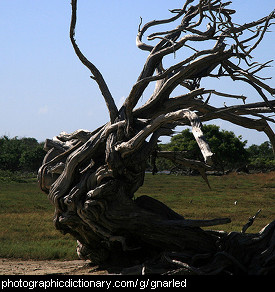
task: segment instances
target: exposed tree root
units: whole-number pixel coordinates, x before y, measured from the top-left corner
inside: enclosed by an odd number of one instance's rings
[[[173,17],[166,19],[152,21],[139,28],[137,39],[138,48],[150,52],[137,82],[133,86],[122,107],[118,109],[103,77],[97,68],[82,54],[75,40],[77,1],[72,0],[72,14],[70,32],[71,41],[76,54],[80,60],[92,73],[92,79],[96,81],[106,103],[111,121],[92,132],[83,130],[79,130],[71,134],[62,133],[52,140],[47,140],[45,146],[47,153],[39,172],[39,180],[41,188],[55,207],[55,227],[63,233],[68,233],[74,236],[78,242],[77,254],[82,258],[89,259],[94,263],[113,263],[121,265],[122,273],[155,274],[193,274],[197,275],[230,274],[243,274],[266,275],[275,273],[275,220],[257,234],[246,234],[246,230],[253,222],[255,216],[250,220],[241,233],[233,232],[229,233],[203,230],[204,226],[214,226],[230,222],[230,218],[217,218],[209,220],[190,220],[176,213],[161,202],[146,196],[135,199],[133,194],[143,185],[147,159],[156,155],[199,170],[206,182],[205,170],[211,167],[213,154],[201,131],[201,122],[219,118],[250,129],[265,132],[275,150],[275,135],[268,123],[274,122],[273,117],[265,115],[274,112],[275,101],[268,99],[267,94],[274,95],[275,89],[264,83],[264,79],[255,75],[270,64],[250,63],[251,54],[259,43],[275,17],[274,11],[269,16],[241,25],[235,25],[231,18],[235,11],[226,7],[231,3],[220,0],[210,0],[186,1],[182,9],[171,10]],[[206,78],[227,78],[252,85],[263,101],[251,104],[226,106],[219,108],[209,104],[212,97],[247,100],[242,94],[232,94],[204,88],[200,86],[201,79]],[[157,152],[156,148],[159,137],[173,135],[173,129],[178,125],[191,126],[193,134],[204,158],[204,162],[184,158],[182,153]],[[175,29],[152,33],[146,40],[160,40],[155,46],[144,43],[143,38],[148,29],[161,24],[171,23],[177,20],[181,22]],[[184,59],[166,69],[162,63],[166,56],[175,53],[182,48],[191,50],[189,57],[184,53]],[[144,105],[136,107],[146,88],[155,81],[155,89]],[[203,51],[196,48],[196,44],[202,41],[211,46]],[[178,86],[184,91],[180,96],[170,96]]]

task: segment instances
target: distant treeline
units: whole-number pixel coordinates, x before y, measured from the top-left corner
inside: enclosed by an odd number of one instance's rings
[[[44,157],[46,153],[43,149],[44,143],[40,143],[34,138],[17,138],[19,137],[10,138],[7,136],[2,136],[0,139],[0,170],[15,172],[37,172],[42,163]]]
[[[247,150],[249,155],[248,160],[248,164],[251,169],[262,170],[275,170],[275,160],[271,144],[268,140],[260,145],[256,145],[254,144],[250,146]]]
[[[215,153],[216,165],[219,169],[234,169],[242,167],[248,167],[255,170],[275,170],[275,162],[271,144],[267,141],[259,145],[253,145],[245,149],[246,141],[241,141],[242,137],[236,137],[233,132],[225,131],[214,125],[203,126],[203,130],[210,145],[211,150]],[[0,170],[4,171],[36,173],[41,165],[46,152],[43,150],[44,142],[39,143],[35,138],[17,138],[19,137],[9,138],[7,135],[0,137]],[[186,158],[193,159],[202,159],[200,151],[195,141],[191,132],[187,129],[172,138],[170,143],[160,145],[161,150],[180,151],[186,151]],[[169,170],[174,166],[167,161],[160,159],[157,164],[158,170]]]

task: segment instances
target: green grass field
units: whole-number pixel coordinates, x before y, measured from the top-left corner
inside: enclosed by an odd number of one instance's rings
[[[46,195],[41,192],[35,180],[31,180],[27,183],[9,182],[0,182],[0,257],[8,257],[28,259],[73,259],[77,258],[75,250],[76,246],[76,241],[68,235],[64,236],[54,228],[53,221],[54,208],[48,200]]]
[[[247,222],[249,217],[255,214],[258,209],[262,210],[252,226],[246,232],[256,232],[275,219],[275,172],[263,174],[247,175],[232,174],[225,176],[209,176],[211,191],[201,177],[197,176],[192,177],[186,176],[166,175],[162,174],[153,176],[149,174],[146,175],[144,186],[140,188],[136,196],[149,195],[163,202],[187,219],[212,219],[222,217],[229,217],[233,221],[229,224],[211,227],[212,229],[230,231],[241,231],[243,225]],[[52,222],[54,209],[48,200],[46,195],[41,192],[35,180],[30,179],[26,182],[0,181],[0,257],[6,257],[29,259],[76,259],[76,240],[69,235],[64,236],[55,229]]]

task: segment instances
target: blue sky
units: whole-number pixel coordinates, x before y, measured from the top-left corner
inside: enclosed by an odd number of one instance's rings
[[[0,55],[0,135],[24,137],[35,137],[39,142],[57,135],[62,131],[72,132],[78,129],[84,129],[93,130],[108,121],[108,114],[105,104],[96,84],[90,77],[90,73],[78,60],[72,48],[69,38],[69,30],[71,9],[70,0],[0,0],[0,34],[1,40]],[[77,43],[88,59],[94,63],[103,74],[118,105],[126,97],[137,78],[147,57],[147,53],[136,48],[135,40],[140,18],[145,22],[155,19],[170,17],[168,9],[181,8],[184,2],[179,0],[141,0],[137,1],[125,0],[108,0],[96,1],[78,0],[78,19],[76,33]],[[233,0],[232,8],[237,8],[238,12],[234,19],[239,23],[244,23],[268,15],[275,7],[275,0]],[[240,135],[251,144],[259,144],[268,139],[264,134],[242,128],[218,120],[212,122],[227,130],[231,130]],[[273,28],[274,33],[268,33],[255,55],[255,60],[264,62],[274,58],[275,46],[274,38],[275,34],[275,24]],[[226,92],[247,94],[249,103],[259,100],[256,93],[253,89],[247,89],[241,84],[220,83],[217,88]],[[274,78],[269,84],[274,87],[275,69],[271,68],[264,71],[265,75]],[[213,81],[202,85],[211,89],[216,89],[217,84]],[[150,96],[143,96],[144,102]]]

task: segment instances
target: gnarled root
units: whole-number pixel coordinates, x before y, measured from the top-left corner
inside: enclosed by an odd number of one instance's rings
[[[113,134],[123,123],[119,122],[115,124],[107,124],[93,133],[83,131],[77,132],[72,135],[64,134],[46,143],[48,152],[39,173],[40,188],[47,193],[50,200],[55,207],[55,227],[63,233],[69,233],[78,240],[77,252],[80,258],[89,259],[94,263],[109,263],[126,268],[136,265],[141,273],[184,274],[269,274],[274,272],[275,243],[274,221],[258,234],[230,233],[203,230],[202,227],[229,223],[231,219],[221,218],[209,220],[189,220],[178,214],[162,203],[147,196],[142,196],[135,199],[134,194],[143,183],[146,165],[146,160],[153,151],[150,142],[138,147],[138,152],[122,156],[114,149],[118,138]],[[156,137],[153,135],[150,141],[154,141]],[[204,167],[196,163],[196,167]],[[128,274],[127,269],[122,272]]]

